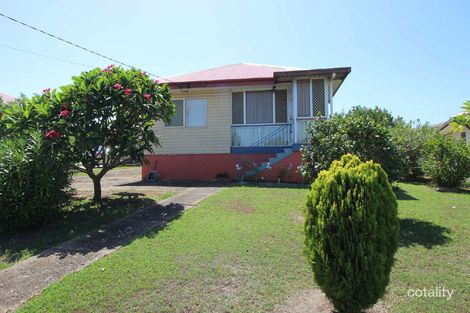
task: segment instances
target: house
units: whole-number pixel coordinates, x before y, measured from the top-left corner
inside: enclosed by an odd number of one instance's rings
[[[306,127],[309,122],[320,117],[327,118],[333,111],[333,98],[352,68],[347,67],[322,69],[303,69],[265,65],[240,63],[172,77],[167,79],[176,108],[176,114],[168,125],[158,122],[154,127],[160,139],[161,147],[155,147],[154,154],[146,155],[147,163],[143,165],[142,175],[144,180],[152,173],[158,175],[160,179],[183,180],[212,180],[218,177],[252,179],[268,181],[302,182],[303,178],[297,170],[301,160],[300,147],[306,140]]]
[[[4,93],[0,92],[0,98],[2,99],[3,103],[11,102],[12,101],[16,99],[14,97]]]
[[[465,144],[470,144],[470,130],[468,127],[464,127],[464,129],[460,131],[456,132],[453,130],[451,125],[450,124],[451,120],[450,119],[446,121],[435,126],[441,133],[446,134],[452,136],[457,140],[462,140]]]

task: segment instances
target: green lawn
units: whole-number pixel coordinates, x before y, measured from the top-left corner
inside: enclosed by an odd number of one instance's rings
[[[391,284],[387,301],[392,307],[392,312],[469,312],[470,306],[470,193],[441,193],[428,186],[407,184],[402,186],[402,191],[398,193],[401,231],[401,247],[396,256],[397,260],[391,276]],[[456,290],[452,300],[447,300],[440,298],[409,298],[406,294],[409,289],[431,289],[438,287],[443,287]]]
[[[173,193],[168,192],[154,197],[128,194],[115,195],[108,198],[104,198],[101,206],[94,204],[88,199],[72,200],[71,204],[63,210],[60,217],[52,220],[40,228],[14,233],[0,234],[0,270],[10,266],[19,261],[23,260],[61,243],[98,227],[113,220],[120,218],[160,200],[173,196]]]
[[[210,197],[169,224],[166,228],[152,232],[79,272],[68,275],[61,281],[54,284],[20,308],[21,312],[268,312],[286,299],[314,286],[312,276],[303,253],[303,239],[301,215],[307,190],[303,188],[274,188],[232,187]],[[392,312],[467,312],[470,305],[470,194],[439,193],[424,185],[401,184],[398,191],[401,228],[400,246],[385,303],[390,306]],[[452,300],[407,297],[408,288],[433,288],[437,286],[456,290]]]

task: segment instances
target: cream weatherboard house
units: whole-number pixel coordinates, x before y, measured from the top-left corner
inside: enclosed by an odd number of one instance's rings
[[[333,111],[333,97],[351,70],[349,67],[304,70],[296,68],[240,63],[172,77],[167,79],[176,108],[176,114],[170,124],[157,123],[155,130],[160,138],[161,147],[155,147],[154,153],[146,156],[148,162],[143,167],[143,179],[156,174],[160,179],[183,180],[211,180],[222,177],[252,179],[276,181],[302,182],[302,177],[297,171],[301,159],[299,149],[306,139],[306,127],[308,122],[320,117],[327,118]]]
[[[454,137],[456,140],[460,140],[467,144],[470,144],[470,130],[468,127],[464,127],[463,129],[459,131],[455,131],[453,130],[451,125],[450,124],[451,120],[450,119],[445,122],[442,123],[435,126],[441,133]]]

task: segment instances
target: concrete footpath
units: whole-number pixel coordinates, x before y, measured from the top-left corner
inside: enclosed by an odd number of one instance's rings
[[[69,273],[80,270],[97,260],[107,255],[153,228],[164,227],[167,222],[181,215],[184,210],[193,206],[202,200],[216,193],[222,187],[190,187],[180,194],[138,211],[128,216],[118,220],[45,251],[36,256],[30,258],[11,267],[0,271],[0,313],[14,311],[30,298],[38,294],[47,287]]]

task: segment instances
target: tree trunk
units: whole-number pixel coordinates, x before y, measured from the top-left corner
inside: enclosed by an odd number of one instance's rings
[[[97,202],[101,202],[101,178],[99,177],[94,177],[93,180],[94,190],[94,194],[93,201]]]

